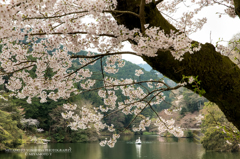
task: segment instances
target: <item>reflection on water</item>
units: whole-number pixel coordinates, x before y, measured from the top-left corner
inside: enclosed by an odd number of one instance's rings
[[[240,153],[227,153],[209,152],[205,152],[201,144],[196,143],[190,140],[183,138],[175,139],[177,138],[167,138],[161,137],[157,135],[151,135],[149,136],[141,136],[142,144],[140,145],[136,145],[135,142],[139,136],[129,136],[121,137],[116,144],[114,148],[105,147],[101,147],[98,143],[51,143],[47,145],[29,145],[25,148],[32,149],[67,149],[71,148],[71,152],[65,153],[61,152],[57,153],[54,153],[50,156],[34,156],[26,155],[23,153],[0,153],[0,159],[146,159],[208,159],[240,159]]]
[[[136,152],[137,158],[141,158],[141,144],[135,144],[136,146]]]

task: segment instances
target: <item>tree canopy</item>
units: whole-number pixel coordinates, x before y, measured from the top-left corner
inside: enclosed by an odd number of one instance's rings
[[[201,28],[206,22],[206,18],[195,20],[191,19],[204,8],[213,5],[226,5],[225,13],[232,18],[240,15],[240,5],[239,0],[225,0],[221,1],[211,0],[193,0],[188,2],[198,6],[191,11],[184,12],[180,20],[174,20],[167,13],[174,13],[183,1],[145,0],[83,0],[79,1],[17,0],[11,0],[0,3],[0,40],[1,48],[0,61],[1,65],[0,74],[0,83],[13,94],[10,95],[21,99],[25,99],[31,104],[34,97],[39,98],[41,103],[45,103],[50,99],[55,101],[69,98],[87,91],[98,90],[98,95],[103,98],[104,104],[96,107],[95,112],[90,112],[87,107],[82,107],[80,116],[71,111],[76,109],[76,105],[70,103],[63,106],[67,111],[61,114],[65,118],[74,120],[68,125],[73,129],[88,129],[90,122],[99,131],[107,127],[110,132],[116,131],[113,127],[102,122],[103,118],[107,117],[106,111],[117,109],[127,115],[135,114],[134,120],[144,109],[149,108],[156,112],[153,106],[161,103],[165,98],[163,92],[176,89],[183,86],[195,91],[209,100],[217,104],[224,113],[229,121],[233,123],[239,130],[240,126],[240,108],[238,102],[240,95],[240,69],[227,55],[231,54],[222,46],[214,46],[210,43],[202,44],[189,38],[189,34]],[[142,57],[151,67],[179,84],[172,88],[162,80],[141,80],[142,70],[135,70],[136,78],[116,79],[113,75],[126,64],[121,58],[121,54],[132,54]],[[156,114],[158,118],[155,123],[160,132],[167,130],[176,136],[181,136],[184,132],[179,128],[173,128],[174,120],[166,121]],[[86,67],[95,63],[100,60],[99,73],[102,77],[101,79],[93,79],[92,72]],[[138,127],[133,127],[135,131],[145,130],[152,121],[145,116]],[[112,147],[119,136],[114,134],[110,140],[102,141],[101,145],[107,144]],[[82,50],[95,49],[100,53],[94,54],[90,52],[86,55],[76,54]],[[124,41],[130,42],[133,51],[122,51]],[[125,97],[122,102],[117,102],[117,97],[115,93],[119,89]],[[72,71],[73,61],[77,59],[81,65]],[[178,104],[167,112],[179,110]],[[96,85],[96,81],[102,81],[102,86]],[[80,82],[78,90],[75,84]]]

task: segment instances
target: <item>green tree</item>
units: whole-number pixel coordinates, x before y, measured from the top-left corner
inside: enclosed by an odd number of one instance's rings
[[[23,131],[17,127],[17,123],[18,124],[16,120],[12,120],[11,114],[7,112],[0,110],[0,151],[2,151],[9,148],[15,148],[20,145],[22,144],[22,139]]]
[[[20,122],[23,116],[24,116],[24,112],[22,108],[12,103],[11,98],[8,98],[9,93],[7,93],[3,91],[2,90],[0,96],[4,98],[0,99],[0,151],[2,151],[9,148],[15,148],[23,143],[23,141],[22,139],[24,134],[22,130],[20,129],[22,125],[21,124]]]
[[[209,102],[207,104],[206,102],[203,111],[205,115],[202,123],[202,127],[201,129],[204,135],[204,136],[201,140],[201,142],[206,150],[223,151],[239,151],[240,135],[239,131],[236,128],[232,123],[228,122],[228,121],[223,113],[217,106],[218,105]]]
[[[124,129],[126,121],[125,123],[125,115],[121,112],[116,112],[118,113],[110,114],[111,115],[107,116],[106,121],[106,123],[109,125],[113,124],[114,126],[115,129],[116,127],[117,133],[118,133],[122,131]],[[110,111],[109,113],[111,113]]]
[[[182,107],[181,111],[180,112],[181,115],[185,116],[186,111],[187,113],[187,108],[186,107]]]
[[[25,114],[25,118],[28,119],[28,118],[37,119],[40,123],[39,127],[43,128],[44,130],[48,130],[49,128],[50,123],[51,119],[49,115],[49,111],[50,112],[59,105],[61,105],[64,103],[66,103],[66,100],[60,100],[56,102],[52,100],[48,99],[48,102],[44,103],[40,103],[40,99],[35,97],[35,98],[32,99],[32,104],[27,103],[26,100],[27,99],[17,99],[15,98],[11,101],[16,105],[18,105],[24,108]]]

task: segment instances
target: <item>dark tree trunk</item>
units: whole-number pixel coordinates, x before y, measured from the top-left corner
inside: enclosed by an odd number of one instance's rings
[[[238,16],[240,19],[240,0],[234,0],[235,12]]]

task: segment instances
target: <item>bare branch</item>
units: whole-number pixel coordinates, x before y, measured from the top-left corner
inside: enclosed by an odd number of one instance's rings
[[[88,32],[85,32],[78,31],[74,32],[64,33],[60,32],[46,33],[47,32],[39,33],[25,34],[25,36],[30,36],[28,35],[33,36],[40,35],[38,36],[47,35],[62,35],[66,34],[70,35],[81,34],[88,34]],[[105,36],[109,37],[118,38],[113,34],[95,34],[98,36]]]

